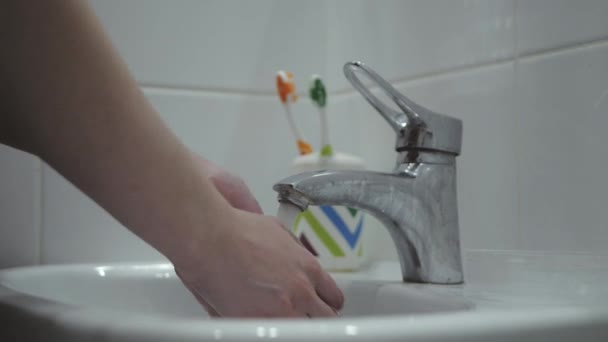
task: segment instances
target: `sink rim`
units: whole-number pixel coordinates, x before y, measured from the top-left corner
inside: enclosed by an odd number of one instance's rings
[[[102,289],[102,295],[92,302],[88,298],[95,294],[92,289],[81,292],[77,283],[81,280],[88,284],[92,282],[102,282],[106,279],[110,280],[133,279],[136,283],[126,283],[128,289],[136,289],[140,281],[144,282],[140,284],[145,287],[148,281],[159,281],[163,283],[163,287],[176,285],[179,280],[171,263],[153,263],[149,264],[133,263],[115,263],[102,266],[93,264],[51,265],[40,267],[26,267],[14,272],[0,273],[0,284],[20,294],[63,305],[67,308],[93,308],[97,310],[104,310],[147,314],[155,316],[153,308],[158,308],[161,303],[156,303],[138,313],[138,298],[133,303],[133,307],[117,305],[126,294],[120,284],[116,284],[118,291],[112,300],[113,292]],[[398,278],[370,276],[362,272],[345,273],[337,272],[332,274],[339,286],[346,285],[345,296],[373,295],[375,299],[377,293],[383,293],[376,299],[388,305],[390,309],[380,309],[368,314],[362,314],[346,304],[344,318],[424,315],[471,310],[476,306],[465,297],[461,285],[444,285],[411,283],[404,285]],[[402,312],[386,301],[392,302],[393,295],[395,300],[406,302],[412,299],[412,306],[404,308]],[[46,273],[52,273],[47,286],[53,290],[49,292],[37,285],[44,278]],[[349,302],[360,310],[368,305],[355,302]],[[162,317],[188,318],[188,315],[166,316],[161,312]],[[63,281],[67,284],[61,293],[57,292],[57,286],[63,286]],[[73,290],[79,294],[75,296],[67,295]],[[160,296],[157,292],[151,296]],[[196,304],[200,311],[204,309]],[[191,312],[191,308],[183,312]],[[108,298],[108,304],[103,298]]]
[[[239,340],[263,336],[297,340],[303,338],[349,338],[354,337],[377,338],[398,336],[402,338],[439,340],[461,336],[493,336],[497,333],[511,333],[515,325],[520,332],[530,332],[548,328],[581,327],[598,322],[608,323],[608,309],[570,306],[511,309],[493,309],[436,313],[428,315],[402,315],[371,317],[346,317],[339,319],[232,319],[228,318],[204,320],[161,316],[145,313],[122,312],[118,314],[114,310],[75,306],[23,293],[4,284],[14,276],[23,277],[42,272],[89,270],[108,267],[118,270],[131,270],[135,267],[162,267],[166,270],[170,263],[108,263],[103,264],[78,264],[31,266],[0,271],[0,317],[5,309],[29,313],[35,319],[42,321],[53,320],[55,328],[65,333],[81,332],[87,328],[101,329],[114,336],[128,338],[146,338],[163,336],[169,339],[199,340],[203,338],[215,339],[219,336]],[[446,328],[437,330],[438,325]]]

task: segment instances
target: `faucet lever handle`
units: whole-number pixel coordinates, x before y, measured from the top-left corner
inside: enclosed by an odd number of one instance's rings
[[[412,105],[418,107],[415,103],[400,93],[389,83],[380,76],[372,69],[362,62],[354,61],[345,64],[343,70],[346,77],[350,82],[364,97],[385,119],[397,133],[404,129],[409,125],[425,125],[417,112],[411,109]],[[403,112],[396,111],[387,105],[377,97],[364,85],[356,74],[357,71],[362,72],[371,80],[376,83],[385,94],[391,98],[394,102]]]
[[[398,91],[372,69],[363,63],[358,61],[346,63],[343,68],[345,76],[350,82],[363,96],[385,119],[398,135],[396,147],[397,151],[417,149],[433,150],[455,154],[460,154],[462,134],[462,124],[461,120],[436,113],[417,104]],[[394,110],[377,97],[364,85],[355,72],[362,72],[371,80],[378,85],[383,92],[390,98],[401,111]]]

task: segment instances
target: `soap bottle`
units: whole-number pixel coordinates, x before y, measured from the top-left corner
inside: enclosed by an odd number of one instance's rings
[[[364,236],[365,214],[360,210],[342,206],[309,206],[307,210],[301,213],[296,219],[292,228],[292,232],[311,253],[316,256],[324,269],[330,271],[355,271],[363,265],[365,255]],[[296,157],[292,164],[291,170],[293,174],[309,171],[330,170],[364,170],[364,163],[361,158],[344,153],[336,152],[330,157],[320,155],[317,151],[309,154]]]

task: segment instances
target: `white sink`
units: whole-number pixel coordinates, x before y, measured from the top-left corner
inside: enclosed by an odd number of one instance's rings
[[[38,267],[6,272],[0,282],[4,287],[23,294],[76,307],[86,307],[128,313],[142,313],[175,318],[208,319],[203,309],[186,289],[181,284],[170,264],[126,265],[108,266],[54,266]],[[411,285],[405,286],[397,281],[365,280],[365,274],[335,274],[334,277],[345,295],[345,306],[341,312],[341,317],[390,315],[406,315],[455,311],[472,309],[472,303],[461,296],[449,293],[448,289],[440,286]]]
[[[608,337],[608,313],[603,308],[559,302],[541,305],[505,300],[499,296],[487,296],[487,292],[469,289],[462,286],[403,284],[399,282],[399,266],[395,263],[381,263],[359,273],[333,275],[345,294],[345,306],[338,319],[288,320],[256,320],[210,319],[176,277],[170,264],[73,265],[30,267],[0,272],[0,341],[210,341],[215,340],[248,341],[261,338],[290,341],[333,340],[466,341],[517,341],[559,340],[569,336],[577,341],[606,341]]]

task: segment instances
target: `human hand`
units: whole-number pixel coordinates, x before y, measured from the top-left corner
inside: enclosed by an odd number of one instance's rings
[[[184,263],[175,263],[178,274],[186,286],[208,310],[212,316],[237,317],[333,317],[343,304],[343,295],[329,274],[323,271],[314,256],[301,246],[286,232],[277,219],[236,209],[229,215],[225,215],[224,222],[217,226],[212,237],[208,231],[202,240],[203,245]]]
[[[231,173],[212,162],[193,152],[192,155],[203,176],[209,179],[220,193],[228,202],[232,207],[254,213],[263,214],[263,211],[245,183],[241,178]],[[220,317],[219,313],[202,297],[195,292],[191,291],[197,300],[206,310],[211,317]],[[183,276],[177,273],[180,278]]]
[[[263,214],[261,207],[243,180],[239,177],[218,166],[212,162],[203,158],[197,154],[193,153],[194,158],[202,173],[206,177],[211,180],[215,187],[220,193],[229,203],[232,207],[246,211],[259,214]]]
[[[209,291],[202,291],[198,279],[199,270],[195,270],[190,274],[186,274],[181,267],[176,267],[177,274],[211,316],[285,316],[302,316],[301,308],[309,308],[306,313],[312,316],[333,316],[343,305],[343,295],[329,275],[321,269],[316,259],[294,241],[275,218],[258,216],[265,221],[266,227],[254,224],[255,227],[244,229],[257,237],[252,239],[244,236],[245,248],[241,250],[230,238],[231,245],[225,249],[236,249],[246,253],[251,247],[260,249],[260,262],[248,262],[235,267],[239,269],[243,268],[252,272],[254,284],[243,284],[244,295],[248,298],[257,298],[261,300],[250,303],[236,300],[232,294],[213,291],[220,300],[216,305],[211,305],[214,301],[210,297]],[[196,162],[204,176],[210,179],[220,193],[238,213],[244,211],[257,214],[262,214],[261,208],[243,180],[194,153]],[[277,278],[267,279],[269,270],[276,276],[275,270],[285,270],[286,263],[280,261],[289,259],[297,265],[287,267],[286,274],[278,284],[275,280]],[[220,268],[213,277],[219,279],[225,278],[226,268]],[[251,296],[256,290],[265,289],[264,296]],[[279,307],[271,308],[269,303],[277,303],[289,307]],[[241,255],[236,258],[244,262],[248,259],[247,255]],[[217,308],[226,304],[230,307],[226,310]],[[279,261],[275,267],[268,261]],[[259,283],[256,277],[266,280]],[[236,307],[228,305],[231,303],[238,303]],[[239,230],[233,234],[244,234]],[[278,256],[288,254],[288,258]],[[286,244],[285,239],[290,240]],[[268,230],[273,232],[263,232]]]

